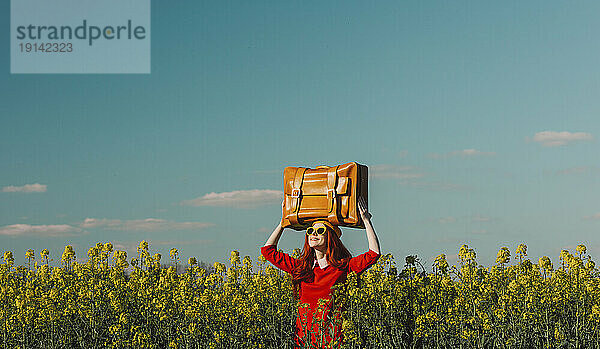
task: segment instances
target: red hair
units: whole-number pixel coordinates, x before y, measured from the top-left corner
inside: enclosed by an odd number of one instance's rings
[[[292,281],[295,299],[298,300],[299,296],[300,285],[302,281],[308,280],[314,277],[313,266],[314,262],[316,259],[314,249],[308,244],[308,235],[304,234],[305,239],[303,249],[298,259],[302,263],[292,270]],[[327,245],[326,258],[329,265],[342,270],[348,268],[348,264],[352,256],[351,254],[341,241],[337,234],[328,224],[324,224],[327,230]]]

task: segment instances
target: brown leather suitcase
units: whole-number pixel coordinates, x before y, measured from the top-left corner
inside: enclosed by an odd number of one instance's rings
[[[326,219],[334,225],[358,228],[364,228],[364,223],[361,218],[358,207],[358,197],[362,196],[368,204],[368,170],[367,166],[353,162],[332,167],[320,166],[314,169],[301,167],[288,167],[284,168],[283,187],[285,203],[282,211],[282,227],[289,227],[295,230],[304,230],[316,220]]]

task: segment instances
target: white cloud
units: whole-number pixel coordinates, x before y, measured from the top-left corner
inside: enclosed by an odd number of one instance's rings
[[[540,143],[544,146],[549,147],[561,146],[566,145],[571,142],[578,141],[592,140],[593,136],[589,133],[581,132],[577,132],[573,133],[565,131],[561,132],[551,131],[543,131],[535,134],[533,138],[533,141]]]
[[[595,213],[597,214],[594,214],[590,216],[584,216],[584,219],[591,220],[600,220],[600,213]]]
[[[576,175],[590,173],[597,173],[599,172],[597,167],[593,166],[579,166],[577,167],[573,167],[557,171],[556,174],[559,175]]]
[[[472,230],[471,233],[472,234],[478,235],[487,234],[487,230],[485,229],[482,229],[478,230]]]
[[[581,174],[589,171],[589,166],[582,166],[578,167],[574,167],[558,171],[557,170],[557,174],[562,175],[577,174]]]
[[[280,203],[283,197],[282,191],[272,190],[252,189],[254,190],[239,190],[235,191],[218,193],[212,192],[197,198],[180,202],[181,205],[192,206],[214,206],[225,207],[248,208],[276,203]]]
[[[439,181],[424,181],[419,179],[429,174],[422,171],[417,167],[411,166],[400,166],[388,164],[384,164],[380,165],[374,165],[369,168],[369,174],[371,179],[397,179],[399,185],[403,185],[430,190],[464,190],[468,188],[464,186],[457,184]]]
[[[454,155],[467,156],[492,156],[497,154],[494,152],[485,152],[473,149],[463,149],[465,150],[455,151],[451,153],[454,157]]]
[[[456,218],[451,216],[447,216],[449,217],[443,217],[438,219],[438,222],[442,224],[452,223],[456,222]]]
[[[426,174],[417,171],[416,172],[417,168],[412,166],[398,166],[386,164],[381,165],[375,165],[370,167],[369,170],[371,178],[386,179],[410,179],[421,178]]]
[[[442,159],[459,156],[464,158],[466,157],[489,156],[493,156],[497,154],[494,152],[485,152],[474,149],[465,149],[463,150],[458,150],[443,154],[435,153],[428,154],[427,156],[434,159]]]
[[[119,250],[124,251],[134,250],[135,246],[134,245],[132,248],[131,243],[129,247],[122,244],[123,243],[117,242],[113,242],[113,246],[115,250]]]
[[[81,228],[102,228],[107,230],[128,231],[156,231],[179,230],[193,230],[206,228],[214,225],[213,223],[197,222],[181,222],[169,221],[162,219],[150,218],[135,220],[130,220],[86,218],[80,225]]]
[[[491,218],[489,217],[484,216],[480,215],[475,215],[472,217],[472,221],[475,222],[487,222],[491,220]]]
[[[60,236],[74,236],[87,233],[81,229],[76,227],[64,224],[60,225],[40,225],[18,224],[14,224],[0,227],[0,235],[11,236],[22,236],[26,235],[45,236],[55,237]]]
[[[38,183],[33,183],[35,184],[26,184],[22,186],[6,186],[2,188],[2,192],[22,192],[26,193],[37,192],[46,192],[47,190],[47,185],[43,185]]]
[[[424,181],[422,182],[412,182],[402,183],[410,185],[414,187],[427,189],[432,190],[455,190],[459,191],[471,189],[467,186],[459,184],[440,181]]]
[[[100,227],[117,228],[122,225],[122,221],[117,219],[117,220],[100,219],[92,218],[85,218],[84,221],[80,226],[84,228],[95,228]]]

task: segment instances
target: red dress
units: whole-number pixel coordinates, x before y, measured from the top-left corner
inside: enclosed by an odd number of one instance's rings
[[[295,339],[297,347],[302,347],[298,338],[303,338],[304,334],[304,328],[312,329],[311,343],[316,347],[319,341],[318,337],[314,334],[318,332],[318,322],[313,323],[313,314],[316,320],[322,316],[326,319],[329,313],[327,309],[322,313],[316,313],[319,298],[329,300],[331,297],[331,287],[337,283],[344,282],[349,271],[351,270],[358,274],[361,273],[377,261],[380,255],[372,250],[368,251],[360,255],[353,257],[349,262],[348,266],[350,270],[342,270],[329,265],[322,269],[317,263],[314,269],[314,277],[306,281],[301,282],[300,289],[300,303],[309,303],[310,306],[306,308],[299,307],[299,312],[296,324],[296,334]],[[270,245],[261,247],[261,253],[267,260],[280,269],[288,273],[297,265],[301,263],[298,259],[292,257],[287,254],[277,251],[276,245]],[[342,335],[340,326],[335,326],[334,331],[334,339],[342,339]],[[331,339],[327,330],[322,343],[328,343]],[[306,314],[306,318],[304,324],[302,319]]]

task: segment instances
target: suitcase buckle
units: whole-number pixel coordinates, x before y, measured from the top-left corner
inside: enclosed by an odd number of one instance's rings
[[[327,192],[327,197],[330,199],[334,197],[335,197],[335,189],[328,189]],[[331,196],[330,194],[331,192]]]
[[[293,187],[292,192],[291,196],[294,198],[298,198],[299,197],[301,192],[299,188],[294,188]]]

